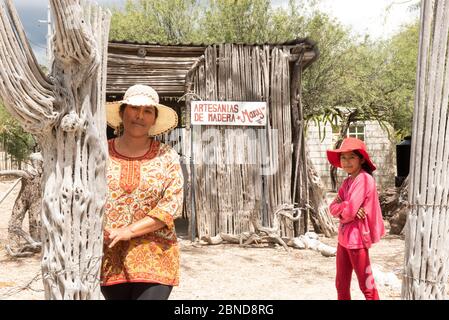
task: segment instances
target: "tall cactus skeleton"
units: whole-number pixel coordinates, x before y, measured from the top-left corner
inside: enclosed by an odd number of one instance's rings
[[[402,299],[447,299],[447,285],[449,273],[449,177],[449,112],[448,108],[449,98],[449,0],[422,0],[421,5],[421,24],[413,130],[409,192],[410,213],[406,225],[406,233],[405,264],[402,291]]]
[[[100,297],[99,279],[102,251],[102,222],[107,189],[106,180],[107,142],[106,136],[105,101],[107,45],[111,13],[88,1],[78,0],[50,0],[54,21],[54,32],[52,42],[54,59],[52,63],[51,75],[47,76],[40,70],[26,37],[18,15],[11,0],[0,0],[0,96],[7,109],[27,131],[35,135],[41,147],[44,164],[43,178],[42,229],[42,273],[46,299],[96,299]]]

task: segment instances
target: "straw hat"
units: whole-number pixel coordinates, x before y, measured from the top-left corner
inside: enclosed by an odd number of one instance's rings
[[[327,150],[327,157],[329,161],[333,166],[341,168],[340,154],[346,152],[351,152],[356,150],[359,151],[372,171],[375,171],[376,169],[375,165],[372,162],[367,152],[367,148],[363,141],[358,139],[349,137],[344,139],[339,149],[331,150]]]
[[[178,122],[178,117],[176,112],[171,108],[165,105],[159,104],[159,97],[156,91],[152,87],[145,85],[138,84],[130,87],[125,93],[123,100],[107,103],[106,108],[106,116],[108,125],[116,129],[120,127],[122,120],[119,113],[120,109],[120,105],[124,104],[136,106],[152,106],[156,107],[158,111],[158,115],[153,126],[151,126],[148,132],[148,136],[156,136],[167,132],[175,128]]]

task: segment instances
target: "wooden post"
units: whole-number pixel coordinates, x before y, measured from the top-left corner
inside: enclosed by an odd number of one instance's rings
[[[102,221],[107,192],[106,173],[107,150],[105,108],[106,63],[110,13],[85,0],[49,0],[55,19],[55,33],[53,37],[54,59],[50,78],[44,75],[37,63],[11,0],[1,0],[0,5],[0,94],[8,111],[16,118],[27,131],[35,135],[41,146],[44,163],[43,179],[42,240],[43,251],[42,272],[46,299],[96,299],[100,297],[99,280],[102,252]]]
[[[409,190],[409,201],[411,209],[406,226],[406,241],[404,275],[402,286],[402,299],[446,299],[449,261],[449,226],[448,222],[449,166],[449,132],[448,128],[449,72],[448,34],[449,28],[449,0],[423,0],[421,8],[421,23],[413,131],[411,155],[411,166]]]
[[[316,232],[323,232],[327,238],[337,234],[337,227],[330,215],[326,198],[320,178],[310,160],[309,154],[306,150],[304,131],[304,121],[301,97],[302,70],[301,66],[304,49],[304,46],[299,46],[292,51],[296,54],[291,57],[296,59],[293,69],[291,87],[292,126],[293,132],[295,168],[294,172],[293,195],[293,201],[299,204],[300,208],[307,208],[303,215],[303,222],[298,231],[302,234],[308,232],[308,223],[310,218]]]
[[[193,142],[191,137],[193,137],[191,123],[191,104],[194,84],[193,81],[193,77],[200,65],[204,63],[205,56],[203,54],[191,67],[186,75],[185,87],[186,115],[186,132],[185,139],[187,139],[189,148],[185,150],[187,174],[186,206],[187,215],[189,220],[188,234],[192,241],[195,241],[196,235],[196,218],[194,186],[194,167],[192,151]]]

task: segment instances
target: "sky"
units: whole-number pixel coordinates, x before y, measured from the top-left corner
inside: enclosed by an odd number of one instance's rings
[[[385,38],[397,32],[402,24],[410,22],[419,17],[419,9],[413,12],[409,10],[410,5],[415,1],[397,0],[323,0],[320,6],[321,10],[338,19],[342,24],[350,27],[358,34],[362,35],[367,34],[374,39]]]
[[[401,25],[411,21],[418,16],[419,12],[412,13],[408,9],[412,1],[402,0],[322,0],[318,8],[334,17],[344,25],[352,29],[354,33],[362,36],[367,34],[374,39],[385,38],[391,35],[398,30]],[[19,13],[27,35],[40,64],[46,64],[46,44],[47,24],[38,22],[38,20],[47,20],[47,10],[48,0],[13,0]],[[96,0],[96,2],[102,5],[123,5],[126,0]],[[272,0],[272,6],[285,6],[289,0]],[[390,8],[386,15],[386,8]]]
[[[47,20],[47,14],[48,0],[13,0],[20,17],[26,33],[35,54],[39,62],[44,65],[47,65],[46,56],[46,46],[47,24],[38,22],[38,20]],[[101,5],[120,5],[126,2],[123,0],[94,0]]]

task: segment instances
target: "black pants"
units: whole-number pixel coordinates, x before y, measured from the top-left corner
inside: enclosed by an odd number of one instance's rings
[[[101,289],[102,293],[106,300],[167,300],[171,292],[173,287],[171,286],[154,283],[125,283],[108,286],[102,286]]]

